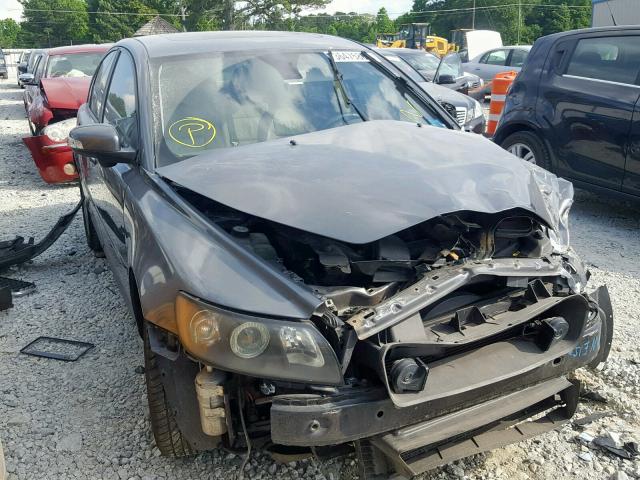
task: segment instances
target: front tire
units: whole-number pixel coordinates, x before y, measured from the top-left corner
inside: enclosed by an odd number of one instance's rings
[[[175,412],[168,401],[162,380],[162,374],[157,363],[156,354],[151,350],[146,329],[144,327],[144,343],[145,375],[151,426],[157,447],[164,456],[177,457],[192,455],[194,451],[180,430],[175,417]]]
[[[524,160],[537,165],[547,170],[551,170],[551,164],[549,152],[542,140],[534,133],[529,131],[520,131],[510,135],[501,143],[501,147],[518,157]]]

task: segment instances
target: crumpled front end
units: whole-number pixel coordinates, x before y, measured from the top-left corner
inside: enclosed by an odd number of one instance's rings
[[[29,150],[40,175],[44,181],[51,184],[71,182],[78,179],[78,175],[74,160],[72,151],[67,142],[68,131],[75,126],[77,118],[73,117],[50,125],[46,126],[41,135],[28,137],[24,137],[23,141]]]
[[[569,246],[568,215],[573,193],[571,184],[535,167],[531,168],[532,202],[538,206],[536,213],[519,207],[495,213],[464,211],[443,214],[370,243],[356,244],[321,236],[238,211],[175,184],[173,188],[244,249],[318,298],[318,308],[297,327],[286,319],[264,319],[210,310],[229,319],[211,321],[203,331],[210,332],[215,324],[217,341],[231,336],[230,347],[208,349],[207,339],[198,347],[193,340],[193,323],[183,322],[180,337],[187,350],[206,365],[242,376],[243,402],[256,429],[266,430],[275,445],[294,447],[333,447],[354,442],[365,471],[374,474],[393,470],[411,476],[461,457],[524,439],[556,427],[574,414],[580,386],[570,378],[575,369],[605,361],[611,345],[613,315],[606,287],[587,292],[588,273]],[[232,332],[244,325],[246,342],[241,349]],[[192,314],[178,315],[193,322],[202,306],[195,306]]]

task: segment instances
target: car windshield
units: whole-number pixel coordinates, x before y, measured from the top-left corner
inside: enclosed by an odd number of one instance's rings
[[[90,52],[88,53],[81,53],[62,55],[54,55],[50,57],[47,66],[46,77],[88,77],[93,75],[103,55],[103,52]]]
[[[154,71],[159,108],[154,108],[156,133],[159,151],[157,163],[160,167],[209,150],[240,146],[372,120],[396,120],[445,126],[438,114],[409,93],[401,82],[396,82],[359,51],[340,52],[300,52],[257,54],[223,53],[196,58],[183,56],[159,61]]]
[[[403,53],[399,55],[402,58],[421,74],[427,81],[432,81],[440,63],[440,59],[434,55],[424,52],[426,53]],[[439,74],[453,75],[456,78],[461,76],[460,68],[460,64],[445,59],[442,63]]]

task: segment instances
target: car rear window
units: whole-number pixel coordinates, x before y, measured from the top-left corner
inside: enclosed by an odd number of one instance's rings
[[[54,55],[49,58],[47,68],[46,77],[89,77],[93,75],[103,55],[103,52],[89,52],[87,53],[81,53],[62,55]]]
[[[566,74],[569,75],[628,84],[637,84],[640,67],[640,36],[622,36],[618,37],[590,38],[579,40],[567,68]]]

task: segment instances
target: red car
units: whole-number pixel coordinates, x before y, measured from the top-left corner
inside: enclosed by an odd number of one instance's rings
[[[24,102],[32,136],[22,139],[29,149],[41,176],[48,183],[62,183],[77,179],[77,172],[74,164],[71,150],[67,144],[67,134],[76,124],[76,113],[81,104],[85,103],[92,76],[104,53],[109,49],[111,45],[80,45],[48,49],[39,60],[34,70],[34,79],[25,85]]]

